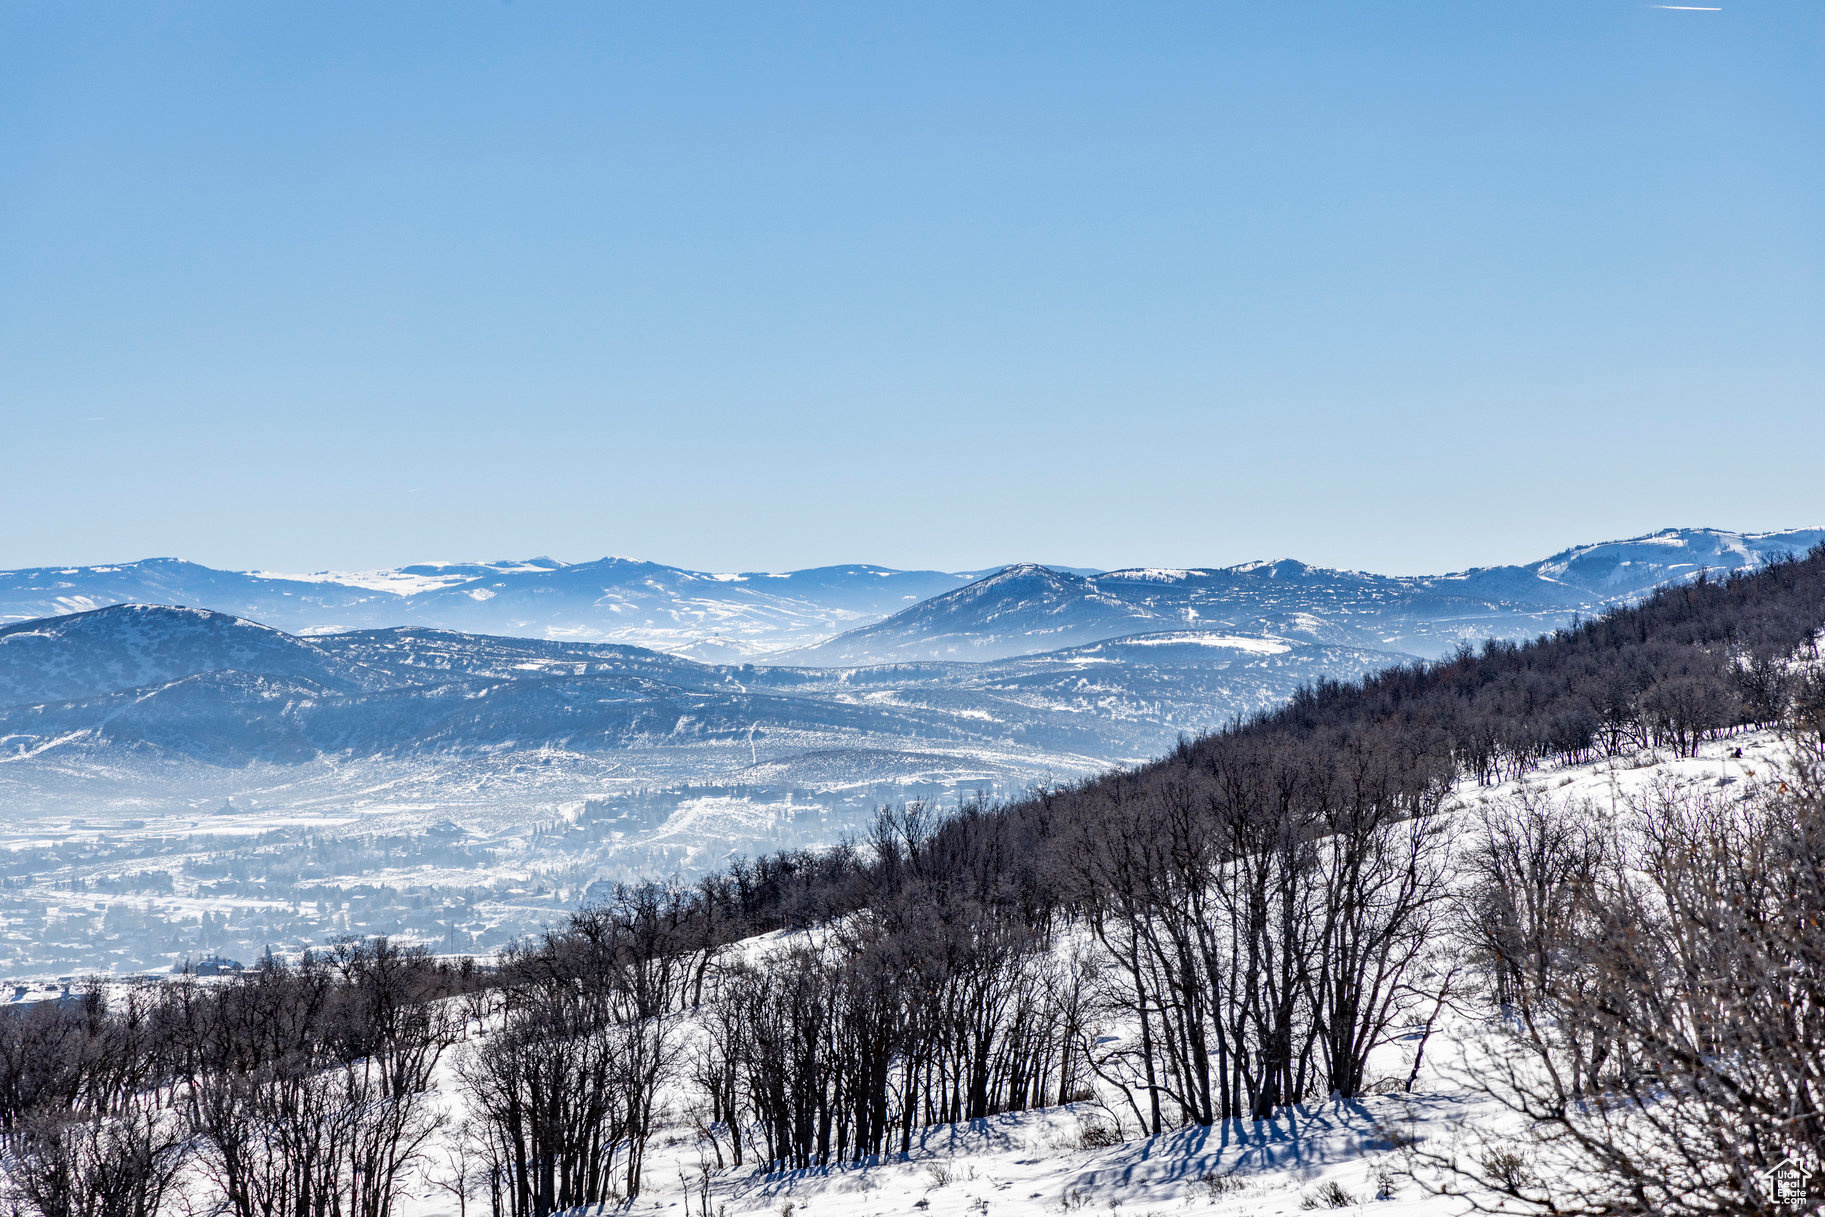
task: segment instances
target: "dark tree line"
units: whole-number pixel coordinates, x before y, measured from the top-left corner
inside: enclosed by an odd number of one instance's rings
[[[1186,786],[1199,801],[1217,793],[1240,748],[1305,752],[1319,768],[1354,766],[1362,756],[1406,757],[1417,786],[1463,778],[1488,783],[1520,777],[1548,762],[1575,763],[1655,748],[1686,756],[1702,741],[1776,724],[1791,710],[1806,714],[1825,733],[1825,687],[1788,662],[1795,654],[1817,660],[1825,611],[1825,549],[1719,579],[1706,577],[1661,589],[1646,600],[1522,644],[1491,642],[1441,661],[1398,666],[1355,682],[1322,681],[1298,691],[1288,704],[1181,745],[1160,761],[1032,795],[1004,806],[969,805],[929,829],[919,846],[922,877],[1038,927],[1062,912],[1083,912],[1066,879],[1101,820],[1143,803],[1164,804],[1164,787]],[[906,867],[903,859],[877,859],[869,848],[788,852],[738,864],[699,885],[705,915],[744,934],[821,925],[872,904]]]

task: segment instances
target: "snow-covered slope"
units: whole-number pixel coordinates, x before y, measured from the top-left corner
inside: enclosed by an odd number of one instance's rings
[[[1825,542],[1825,529],[1803,529],[1764,533],[1738,533],[1715,529],[1668,529],[1627,540],[1575,547],[1524,568],[1540,577],[1602,595],[1623,596],[1637,593],[1645,587],[1696,574],[1699,570],[1724,571],[1753,567],[1769,559],[1800,552]]]
[[[1315,1096],[1260,1120],[1240,1119],[1146,1135],[1135,1109],[1108,1079],[1097,1080],[1089,1100],[921,1129],[909,1151],[822,1167],[783,1171],[717,1165],[700,1124],[692,1123],[689,1085],[680,1082],[669,1095],[669,1121],[654,1140],[639,1198],[615,1211],[631,1214],[702,1213],[726,1217],[887,1217],[891,1215],[1052,1217],[1056,1213],[1209,1214],[1213,1217],[1287,1217],[1330,1208],[1400,1217],[1460,1217],[1498,1198],[1436,1168],[1437,1159],[1497,1146],[1532,1153],[1528,1124],[1483,1089],[1500,1045],[1501,1020],[1487,998],[1461,977],[1452,1004],[1417,1002],[1370,1059],[1371,1092],[1350,1101]],[[1458,840],[1473,838],[1481,808],[1529,789],[1562,801],[1587,801],[1621,820],[1631,797],[1670,786],[1735,791],[1778,780],[1784,745],[1765,731],[1706,745],[1692,758],[1647,753],[1600,763],[1548,767],[1521,781],[1487,788],[1465,783],[1445,810]],[[739,944],[730,953],[749,958],[814,939],[780,932]],[[1102,1014],[1096,1043],[1118,1045],[1136,1030]],[[413,1215],[444,1213],[429,1187]],[[692,1014],[677,1015],[680,1038],[696,1035]],[[449,1100],[460,1111],[463,1098],[452,1085]]]
[[[1290,1107],[1270,1119],[1182,1129],[1108,1145],[1087,1144],[1086,1132],[1108,1125],[1104,1111],[1088,1103],[1005,1115],[923,1130],[910,1153],[861,1163],[768,1174],[754,1170],[726,1169],[710,1175],[711,1212],[723,1217],[789,1213],[817,1217],[1056,1217],[1058,1213],[1288,1217],[1331,1206],[1328,1184],[1337,1187],[1351,1209],[1393,1217],[1457,1217],[1467,1211],[1463,1200],[1435,1195],[1399,1174],[1403,1160],[1390,1133],[1436,1140],[1455,1134],[1465,1121],[1500,1125],[1501,1114],[1451,1094],[1373,1095],[1354,1102],[1317,1102]],[[661,1140],[649,1173],[651,1190],[621,1212],[676,1213],[683,1196],[678,1179],[697,1180],[701,1168],[694,1139]],[[429,1196],[411,1212],[427,1217],[443,1212]]]

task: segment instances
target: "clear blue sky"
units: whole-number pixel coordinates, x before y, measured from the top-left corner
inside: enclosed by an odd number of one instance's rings
[[[452,558],[625,553],[709,569],[780,568],[846,560],[960,568],[1025,558],[1082,565],[1211,564],[1276,556],[1393,572],[1457,569],[1672,524],[1766,529],[1825,521],[1825,0],[1725,1],[1716,13],[1601,0],[1175,4],[515,3],[32,5],[0,6],[0,567],[175,554],[218,565],[313,570]]]

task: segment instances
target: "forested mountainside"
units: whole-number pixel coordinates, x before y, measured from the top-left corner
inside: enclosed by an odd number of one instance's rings
[[[919,806],[885,810],[867,847],[785,855],[735,865],[688,890],[634,895],[586,912],[513,965],[595,976],[635,935],[672,960],[671,1001],[698,1009],[711,1041],[694,1074],[738,1162],[743,1148],[775,1168],[801,1168],[907,1149],[913,1128],[1102,1095],[1137,1132],[1262,1117],[1314,1094],[1352,1099],[1376,1082],[1369,1064],[1397,1038],[1423,1041],[1462,970],[1477,974],[1483,998],[1532,1011],[1514,1051],[1561,1067],[1508,1096],[1546,1126],[1584,1134],[1569,1141],[1586,1175],[1538,1176],[1485,1159],[1462,1169],[1524,1205],[1631,1188],[1651,1212],[1755,1192],[1749,1177],[1795,1147],[1825,1147],[1825,1093],[1809,1080],[1825,1018],[1791,959],[1825,960],[1825,883],[1814,850],[1825,829],[1825,674],[1817,665],[1825,613],[1825,547],[1721,580],[1702,578],[1527,644],[1503,644],[1304,690],[1288,704],[1192,741],[1150,765],[939,819]],[[1659,788],[1643,797],[1640,837],[1626,847],[1545,796],[1527,793],[1476,820],[1447,805],[1455,786],[1517,779],[1542,767],[1661,751],[1681,758],[1720,738],[1777,724],[1800,751],[1785,780],[1753,787],[1727,816],[1707,792]],[[1690,1141],[1628,1140],[1573,1100],[1596,1091],[1641,1095],[1642,1077],[1713,1145],[1750,1123],[1765,1140],[1719,1169],[1693,1169]],[[799,945],[727,963],[701,988],[716,946],[774,930],[800,930]],[[1665,899],[1657,902],[1596,859],[1605,847],[1630,856]],[[1748,1055],[1723,1061],[1691,1048],[1727,1037]],[[1716,883],[1752,884],[1720,918]],[[1114,1041],[1098,1036],[1098,1019],[1125,1028]],[[1692,948],[1695,925],[1717,936]]]
[[[1488,782],[1517,777],[1551,760],[1573,762],[1660,747],[1685,756],[1703,740],[1777,722],[1790,711],[1825,728],[1825,682],[1792,664],[1795,653],[1817,660],[1825,626],[1825,546],[1800,559],[1775,560],[1756,570],[1664,588],[1642,602],[1525,643],[1491,642],[1441,661],[1392,666],[1356,681],[1319,681],[1298,691],[1285,706],[1256,713],[1229,727],[1186,741],[1156,763],[1110,773],[997,807],[970,807],[920,836],[921,873],[984,900],[1032,911],[1070,901],[1075,870],[1101,850],[1125,850],[1184,836],[1185,849],[1220,823],[1237,831],[1261,829],[1251,811],[1270,807],[1321,826],[1334,816],[1407,819],[1435,806],[1456,779]],[[864,901],[879,864],[842,852],[756,862],[751,882],[732,875],[744,914],[762,928],[793,926]],[[1142,867],[1133,877],[1141,886],[1161,877]]]
[[[874,1164],[912,1150],[923,1127],[1076,1104],[1086,1147],[1198,1125],[1244,1140],[1302,1100],[1412,1090],[1441,1017],[1484,1027],[1468,1093],[1518,1118],[1429,1141],[1399,1127],[1382,1131],[1381,1194],[1427,1186],[1541,1213],[1773,1213],[1782,1202],[1768,1171],[1824,1147],[1825,852],[1825,548],[1722,580],[1700,579],[1552,635],[1316,686],[1139,768],[943,816],[916,804],[883,809],[867,842],[740,861],[697,882],[624,884],[486,968],[375,940],[261,965],[218,985],[182,979],[109,1005],[106,995],[0,1013],[0,1127],[16,1196],[127,1185],[158,1205],[195,1186],[244,1217],[330,1193],[390,1214],[438,1124],[439,1086],[453,1088],[466,1110],[439,1185],[517,1217],[635,1199],[654,1183],[645,1158],[670,1110],[685,1111],[702,1212],[723,1177]],[[1612,758],[1604,807],[1554,796],[1597,758]],[[1214,1173],[1200,1180],[1213,1201],[1242,1183]],[[1355,1203],[1332,1184],[1305,1208]],[[1666,779],[1619,787],[1642,761]],[[1547,790],[1519,780],[1549,769],[1560,779]]]

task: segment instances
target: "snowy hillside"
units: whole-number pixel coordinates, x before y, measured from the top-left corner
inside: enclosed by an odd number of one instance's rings
[[[848,1163],[786,1170],[722,1163],[703,1121],[700,1096],[681,1070],[665,1088],[637,1199],[611,1210],[625,1214],[802,1217],[977,1217],[978,1213],[1041,1217],[1062,1212],[1288,1217],[1334,1208],[1400,1217],[1455,1217],[1497,1197],[1465,1190],[1465,1181],[1428,1165],[1428,1158],[1526,1143],[1526,1125],[1485,1093],[1477,1079],[1486,1069],[1500,1025],[1474,989],[1462,989],[1459,1000],[1439,1011],[1421,1004],[1372,1062],[1373,1092],[1348,1101],[1315,1096],[1260,1120],[1238,1119],[1147,1134],[1117,1088],[1101,1082],[1076,1102],[917,1129],[910,1149]],[[1633,802],[1656,791],[1733,792],[1777,781],[1785,747],[1773,733],[1751,733],[1706,746],[1687,759],[1646,753],[1593,764],[1549,766],[1520,781],[1488,786],[1463,784],[1445,811],[1457,840],[1474,841],[1482,813],[1526,795],[1591,805],[1622,822]],[[459,1211],[457,1163],[469,1172],[468,1212],[486,1211],[473,1148],[461,1149],[476,1114],[461,1078],[467,1062],[500,1032],[498,1015],[476,1018],[469,1002],[453,1000],[450,1010],[464,1030],[436,1068],[434,1109],[445,1117],[411,1165],[410,1183],[396,1211],[407,1217],[450,1217]],[[727,959],[756,958],[808,940],[802,935],[771,934],[729,947]],[[669,1016],[669,1036],[686,1062],[704,1033],[694,1013]],[[28,1003],[68,992],[68,984],[27,984],[12,989],[11,1002]],[[1096,1042],[1115,1055],[1135,1029],[1114,1022],[1102,1025]],[[598,1217],[593,1207],[572,1217]]]
[[[873,625],[862,627],[815,647],[781,656],[788,661],[815,664],[992,660],[1173,627],[1181,623],[1144,607],[1100,591],[1097,580],[1033,564],[1011,566],[958,590],[942,594]]]
[[[1378,1051],[1371,1066],[1374,1092],[1347,1101],[1314,1097],[1259,1120],[1237,1119],[1146,1135],[1118,1088],[1099,1082],[1092,1096],[1069,1104],[926,1128],[914,1135],[912,1150],[839,1165],[789,1170],[720,1166],[688,1085],[673,1089],[645,1169],[641,1195],[618,1212],[861,1217],[1085,1213],[1255,1215],[1281,1217],[1334,1208],[1399,1217],[1454,1217],[1499,1199],[1440,1169],[1428,1159],[1528,1144],[1527,1125],[1486,1093],[1477,1078],[1487,1070],[1502,1025],[1483,996],[1468,987],[1447,1007],[1417,1006],[1400,1034]],[[1775,782],[1786,747],[1773,733],[1754,733],[1709,746],[1690,759],[1648,754],[1594,764],[1547,767],[1522,781],[1489,786],[1462,785],[1446,811],[1451,835],[1467,845],[1476,839],[1482,813],[1526,795],[1600,807],[1620,825],[1639,801],[1655,791],[1687,790],[1702,794]],[[433,1181],[453,1150],[432,1151],[418,1199],[406,1212],[425,1217],[453,1212],[450,1192]],[[782,950],[796,937],[772,935],[733,947],[736,957]],[[1110,1023],[1097,1041],[1113,1051],[1136,1034],[1133,1027]],[[453,1071],[446,1075],[446,1101],[460,1114],[466,1105]],[[682,1043],[693,1043],[701,1031],[687,1014],[676,1029]]]
[[[232,670],[274,677],[290,677],[346,692],[378,687],[377,676],[340,660],[308,642],[256,623],[202,610],[142,605],[129,605],[57,619],[0,627],[0,706],[81,700],[120,691],[160,686],[200,673]]]
[[[788,1169],[728,1164],[686,1068],[707,1033],[698,1012],[665,1016],[680,1068],[664,1086],[637,1199],[602,1212],[740,1217],[850,1217],[1018,1215],[1037,1217],[1063,1212],[1289,1217],[1332,1208],[1402,1217],[1455,1217],[1497,1199],[1438,1169],[1432,1158],[1528,1144],[1528,1128],[1481,1086],[1502,1027],[1483,991],[1465,984],[1447,1006],[1418,1002],[1370,1062],[1371,1092],[1350,1100],[1313,1096],[1262,1119],[1234,1119],[1147,1134],[1119,1086],[1101,1080],[1073,1102],[917,1129],[908,1149],[833,1165]],[[1786,747],[1772,732],[1742,734],[1683,758],[1644,753],[1593,764],[1548,766],[1519,781],[1487,786],[1463,783],[1443,811],[1462,857],[1477,837],[1482,814],[1524,796],[1588,804],[1620,824],[1653,792],[1731,793],[1777,782]],[[421,1149],[399,1210],[406,1217],[447,1217],[458,1212],[459,1163],[469,1179],[468,1211],[486,1210],[472,1138],[478,1114],[462,1079],[468,1063],[502,1032],[499,1018],[464,1000],[449,1005],[463,1032],[436,1070],[435,1108],[446,1118]],[[816,935],[773,933],[726,948],[724,962],[757,958],[816,941]],[[1137,1032],[1118,1020],[1096,1024],[1093,1042],[1114,1062]],[[58,986],[20,985],[12,999],[28,1002],[66,991]],[[598,1217],[593,1206],[572,1217]]]

